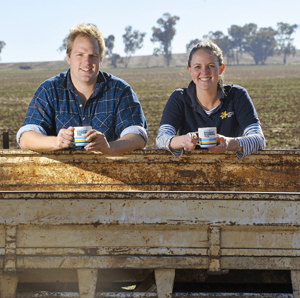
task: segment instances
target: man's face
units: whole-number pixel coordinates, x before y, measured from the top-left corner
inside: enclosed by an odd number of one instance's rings
[[[67,53],[67,60],[70,67],[71,78],[74,85],[80,92],[80,86],[84,87],[87,85],[95,85],[97,78],[99,70],[100,60],[99,47],[98,42],[94,39],[80,35],[75,38],[72,51],[69,56]]]

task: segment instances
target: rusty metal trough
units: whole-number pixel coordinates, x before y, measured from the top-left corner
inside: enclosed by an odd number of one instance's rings
[[[18,285],[37,282],[68,283],[78,283],[78,293],[69,294],[65,297],[114,297],[112,293],[101,294],[95,290],[103,282],[118,278],[118,272],[123,270],[122,281],[140,281],[140,288],[130,297],[172,297],[175,269],[206,270],[210,274],[223,274],[233,270],[290,270],[294,297],[300,298],[300,150],[260,151],[239,161],[234,154],[213,155],[204,150],[176,158],[163,151],[153,150],[138,151],[118,157],[109,157],[101,154],[76,151],[67,151],[43,154],[29,151],[15,150],[0,150],[0,298],[21,297],[51,297],[46,292],[32,293],[18,291]],[[200,297],[291,297],[291,295],[245,294],[204,294]],[[151,278],[154,271],[157,293],[144,293],[152,287]],[[194,297],[186,292],[184,297]]]

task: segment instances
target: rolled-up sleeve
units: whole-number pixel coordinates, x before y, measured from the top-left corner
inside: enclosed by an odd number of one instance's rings
[[[47,134],[43,127],[38,125],[32,124],[28,124],[26,125],[21,127],[18,131],[16,137],[17,142],[19,145],[20,147],[20,139],[23,133],[27,132],[28,131],[33,131],[44,135],[48,135]]]
[[[120,136],[121,137],[126,136],[124,135],[129,134],[131,133],[141,135],[145,141],[146,145],[148,141],[148,139],[147,132],[145,128],[141,126],[133,125],[128,127],[123,130]]]

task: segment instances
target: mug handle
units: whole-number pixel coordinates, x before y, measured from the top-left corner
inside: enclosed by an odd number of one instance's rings
[[[198,131],[195,132],[191,132],[191,134],[196,134],[199,139]],[[201,146],[200,143],[200,138],[199,141],[197,144],[197,145]]]

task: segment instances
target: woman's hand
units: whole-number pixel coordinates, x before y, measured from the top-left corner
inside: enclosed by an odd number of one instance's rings
[[[238,143],[234,138],[226,137],[222,135],[217,135],[216,137],[216,141],[220,144],[217,146],[213,147],[209,147],[208,150],[212,153],[218,154],[223,153],[230,150],[230,151],[234,151],[238,149]]]
[[[199,139],[196,134],[197,133],[190,132],[192,133],[187,133],[187,134],[183,136],[182,144],[185,151],[190,152],[194,151],[195,147],[199,141]]]
[[[170,149],[172,150],[183,149],[188,152],[190,152],[194,151],[195,147],[197,144],[199,140],[196,133],[192,132],[190,132],[185,135],[175,136],[171,139],[169,146]]]

